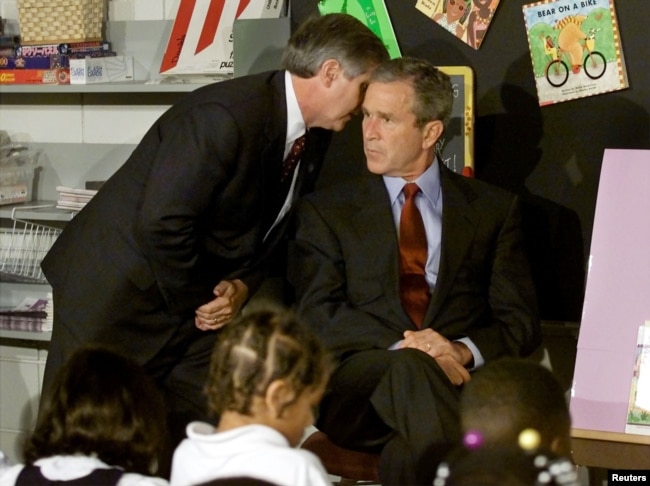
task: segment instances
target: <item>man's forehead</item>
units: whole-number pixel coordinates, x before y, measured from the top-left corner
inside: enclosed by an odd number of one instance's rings
[[[413,93],[412,87],[406,82],[397,81],[388,83],[378,82],[373,82],[368,85],[365,95],[363,105],[370,104],[376,104],[398,106],[404,106],[410,103]]]

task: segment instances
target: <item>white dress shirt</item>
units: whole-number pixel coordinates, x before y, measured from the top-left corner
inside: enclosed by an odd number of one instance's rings
[[[285,70],[285,91],[287,106],[287,129],[283,159],[284,161],[292,147],[293,143],[301,136],[306,133],[306,125],[301,112],[292,82],[290,73]],[[300,161],[293,172],[291,184],[286,198],[281,208],[279,213],[271,227],[265,235],[266,240],[271,231],[286,214],[289,210],[292,202],[298,173],[300,166]]]

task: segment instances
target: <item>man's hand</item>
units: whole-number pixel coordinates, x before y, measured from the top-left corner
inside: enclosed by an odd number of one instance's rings
[[[470,380],[470,375],[464,365],[471,363],[472,357],[471,352],[466,345],[460,342],[453,342],[431,329],[426,329],[418,331],[404,331],[404,339],[401,343],[400,348],[411,348],[418,349],[428,354],[435,359],[439,365],[454,385],[460,385]]]
[[[248,288],[241,280],[236,279],[231,281],[224,280],[218,283],[213,292],[216,297],[215,299],[203,305],[196,310],[195,323],[196,327],[203,331],[219,329],[228,323],[239,313],[248,295]]]
[[[471,378],[468,370],[449,355],[445,355],[434,358],[440,367],[445,373],[453,385],[459,386],[469,381]]]

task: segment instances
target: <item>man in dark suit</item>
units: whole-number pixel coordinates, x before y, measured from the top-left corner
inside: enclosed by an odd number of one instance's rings
[[[91,342],[111,346],[135,358],[154,376],[166,394],[177,441],[189,419],[205,419],[205,398],[202,391],[216,330],[228,323],[262,282],[270,259],[285,230],[286,213],[294,198],[312,189],[332,133],[341,130],[358,107],[371,69],[389,57],[384,46],[368,28],[350,15],[335,14],[309,19],[294,32],[283,55],[284,69],[217,83],[196,90],[160,116],[123,166],[105,184],[95,197],[67,226],[41,265],[54,293],[54,329],[45,372],[45,389],[62,361],[79,345]],[[284,170],[283,163],[295,140],[307,133],[306,147],[297,168]]]
[[[342,447],[381,451],[380,474],[382,484],[432,484],[437,462],[460,437],[458,402],[462,385],[470,379],[470,371],[501,355],[527,355],[541,342],[535,295],[524,250],[516,197],[486,183],[454,174],[437,159],[435,147],[451,115],[452,89],[450,78],[425,61],[405,57],[387,62],[374,70],[362,105],[364,150],[370,175],[308,195],[296,208],[296,234],[290,248],[289,279],[295,287],[298,311],[317,332],[339,360],[321,407],[317,427]]]

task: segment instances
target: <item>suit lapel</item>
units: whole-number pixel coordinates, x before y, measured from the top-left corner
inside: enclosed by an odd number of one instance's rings
[[[387,269],[381,284],[390,308],[398,310],[398,314],[402,316],[405,326],[412,327],[410,319],[402,307],[399,292],[399,259],[398,238],[387,192],[381,176],[371,175],[362,179],[355,200],[356,206],[353,210],[352,222],[359,236],[359,240],[364,242],[363,251],[372,256],[378,267]]]
[[[474,237],[474,233],[478,223],[477,216],[472,204],[476,197],[474,193],[462,184],[462,179],[449,171],[446,167],[441,167],[441,186],[443,198],[443,203],[441,249],[441,259],[437,284],[425,320],[427,322],[433,322],[448,294],[456,275],[466,256]]]
[[[268,176],[274,176],[275,171],[279,180],[282,157],[284,150],[287,125],[287,118],[286,95],[284,77],[284,71],[278,71],[272,78],[270,82],[270,88],[272,91],[272,109],[268,112],[264,135],[267,138],[262,153],[263,160],[267,161],[265,169]]]
[[[322,166],[323,156],[327,149],[331,139],[332,132],[321,128],[313,128],[308,131],[307,136],[306,148],[302,156],[298,170],[298,174],[294,191],[294,199],[303,193],[311,192],[314,188],[315,182]]]

